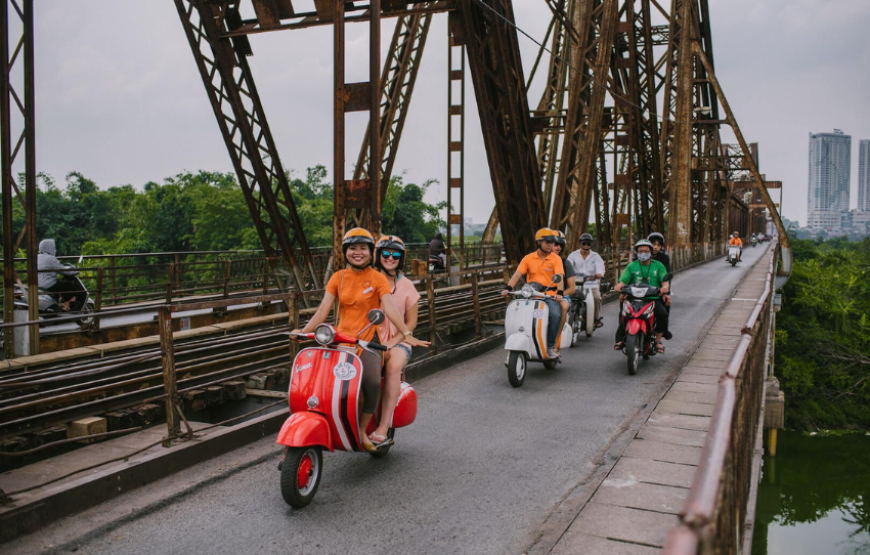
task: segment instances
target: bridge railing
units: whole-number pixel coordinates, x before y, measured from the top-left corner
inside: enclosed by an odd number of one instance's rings
[[[750,496],[753,452],[757,437],[768,356],[768,342],[771,325],[775,275],[777,267],[779,249],[774,247],[764,289],[742,330],[742,337],[719,382],[717,398],[707,436],[688,497],[680,514],[680,523],[669,532],[663,552],[668,555],[722,554],[740,552],[743,546],[745,517]]]

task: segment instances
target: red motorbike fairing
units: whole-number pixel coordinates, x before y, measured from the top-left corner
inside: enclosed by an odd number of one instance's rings
[[[330,422],[332,445],[337,449],[348,451],[362,451],[359,435],[358,421],[362,368],[361,360],[353,352],[317,347],[303,349],[295,358],[290,379],[289,400],[291,414],[313,412],[321,414]]]
[[[626,333],[629,335],[636,335],[641,332],[647,334],[647,324],[646,320],[638,318],[630,318],[626,323]]]
[[[417,395],[413,387],[409,383],[402,382],[397,405],[393,415],[393,421],[391,427],[398,428],[410,425],[415,421],[417,410]]]

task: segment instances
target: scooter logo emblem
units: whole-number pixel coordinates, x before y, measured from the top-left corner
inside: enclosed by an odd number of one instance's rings
[[[534,309],[533,314],[534,318],[542,318],[544,315],[544,311],[541,309]]]
[[[318,406],[319,403],[319,399],[315,396],[311,396],[307,401],[307,406],[312,409]]]
[[[333,370],[334,376],[340,380],[345,381],[353,379],[357,373],[356,368],[352,364],[345,362],[336,365]]]

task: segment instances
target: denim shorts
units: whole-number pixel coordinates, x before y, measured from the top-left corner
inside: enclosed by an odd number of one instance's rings
[[[406,364],[411,361],[412,355],[412,348],[407,345],[401,343],[394,346],[399,348],[405,353],[406,357]]]

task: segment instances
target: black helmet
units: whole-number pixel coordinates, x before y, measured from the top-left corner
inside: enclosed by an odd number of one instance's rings
[[[651,232],[646,239],[652,243],[658,242],[664,247],[666,243],[665,238],[662,233],[656,232]]]
[[[589,233],[584,233],[580,235],[578,242],[581,243],[588,241],[588,242],[592,243],[594,240],[591,234]]]
[[[560,245],[560,246],[564,248],[565,247],[567,242],[566,239],[565,235],[562,231],[556,230],[557,235],[556,238],[556,243]]]
[[[397,271],[402,271],[406,252],[404,242],[398,236],[392,235],[385,235],[380,238],[376,244],[374,266],[379,269],[383,269],[380,262],[382,250],[386,249],[401,252],[401,256],[398,262]]]

